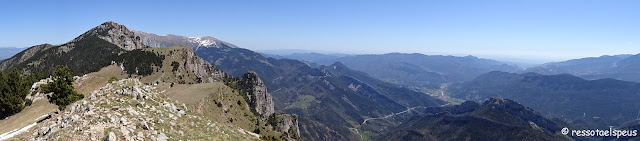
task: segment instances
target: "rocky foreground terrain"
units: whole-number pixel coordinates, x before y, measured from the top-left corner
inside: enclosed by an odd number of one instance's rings
[[[169,139],[174,140],[259,140],[259,135],[232,125],[214,122],[192,112],[184,105],[168,98],[151,85],[145,85],[137,79],[124,79],[109,83],[91,93],[90,96],[69,106],[66,111],[57,111],[43,116],[31,128],[27,128],[24,132],[10,139],[11,140],[111,140],[154,140],[161,141]],[[43,94],[36,93],[32,99],[46,100]],[[38,84],[37,82],[32,90],[37,91]],[[80,76],[79,80],[85,78]]]

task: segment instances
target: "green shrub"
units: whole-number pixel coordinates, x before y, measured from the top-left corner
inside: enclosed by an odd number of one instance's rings
[[[171,64],[171,65],[173,68],[172,67],[172,72],[178,70],[178,68],[180,64],[177,62],[173,61]]]
[[[116,81],[120,80],[114,76],[113,76],[109,78],[108,83],[111,83],[115,81]]]
[[[268,118],[267,120],[269,124],[273,127],[276,127],[278,122],[277,121],[277,117],[275,113],[273,114],[271,114]]]
[[[33,102],[31,99],[25,99],[25,105],[27,106],[31,106]]]

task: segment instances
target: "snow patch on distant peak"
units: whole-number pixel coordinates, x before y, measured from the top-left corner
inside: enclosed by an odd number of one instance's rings
[[[202,36],[198,37],[189,37],[193,42],[197,43],[201,46],[208,46],[216,44],[216,40],[212,37],[206,36]]]

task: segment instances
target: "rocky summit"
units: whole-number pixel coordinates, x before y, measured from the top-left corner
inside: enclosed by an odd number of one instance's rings
[[[145,47],[140,37],[123,25],[121,25],[112,21],[108,21],[98,26],[93,28],[71,41],[72,42],[76,42],[88,37],[92,36],[96,36],[121,48],[125,50],[141,49]]]

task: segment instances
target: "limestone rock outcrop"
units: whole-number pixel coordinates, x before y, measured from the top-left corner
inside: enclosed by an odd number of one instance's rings
[[[300,133],[300,131],[298,127],[298,119],[297,115],[291,114],[278,114],[277,116],[276,114],[276,119],[277,123],[276,130],[284,134],[283,137],[287,140],[301,140]]]
[[[274,113],[275,113],[273,100],[271,95],[267,92],[267,88],[263,82],[258,76],[255,72],[248,72],[243,75],[240,79],[240,84],[247,92],[247,102],[252,109],[259,115],[261,119],[265,119]]]

